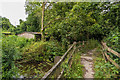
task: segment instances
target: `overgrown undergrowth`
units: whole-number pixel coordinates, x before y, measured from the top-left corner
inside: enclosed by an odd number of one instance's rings
[[[113,64],[108,61],[106,62],[103,56],[103,53],[102,46],[98,46],[100,47],[97,47],[95,52],[94,53],[94,70],[95,72],[94,77],[97,78],[119,78],[120,77],[119,74],[120,74],[119,69],[116,68]]]
[[[99,42],[97,40],[91,39],[87,41],[86,41],[83,43],[76,44],[78,45],[76,46],[80,48],[76,48],[80,50],[75,50],[77,51],[73,56],[72,60],[73,62],[71,67],[69,66],[67,66],[64,76],[66,77],[64,78],[83,78],[84,70],[83,66],[84,67],[85,66],[81,65],[81,56],[80,58],[81,54],[84,54],[93,49],[97,47],[98,45],[99,47]],[[79,47],[80,46],[82,47]]]
[[[72,64],[73,65],[69,66],[70,65],[66,66],[66,70],[64,74],[64,77],[67,78],[83,78],[83,70],[82,72],[83,65],[81,65],[81,62],[80,53],[75,53],[73,56],[72,60]]]
[[[33,40],[26,39],[21,37],[18,37],[14,35],[8,36],[4,36],[3,34],[2,43],[3,43],[2,46],[2,73],[3,71],[2,77],[6,79],[8,79],[14,77],[19,77],[21,75],[25,76],[26,75],[31,77],[31,75],[34,76],[38,74],[42,74],[36,77],[42,77],[45,72],[50,69],[53,64],[54,58],[57,55],[63,55],[65,50],[65,49],[61,47],[60,43],[56,42],[58,41],[53,41],[41,42],[43,41],[36,42]]]
[[[95,67],[94,72],[95,70],[95,76],[94,74],[95,78],[116,78],[120,77],[119,74],[119,69],[117,69],[114,65],[109,62],[105,63],[105,60],[102,58],[96,58],[95,63]]]
[[[84,44],[84,45],[83,44],[82,42],[83,47],[82,45],[79,49],[82,55],[83,54],[84,54],[93,49],[100,45],[98,41],[93,39],[89,39],[91,40],[87,40]]]

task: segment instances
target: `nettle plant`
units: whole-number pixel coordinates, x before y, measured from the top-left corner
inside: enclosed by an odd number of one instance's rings
[[[15,60],[21,57],[19,55],[20,53],[15,43],[16,36],[15,38],[15,36],[7,37],[6,38],[3,34],[2,43],[2,78],[8,79],[9,78],[13,78],[13,76],[17,76],[18,69],[15,65]]]
[[[118,75],[119,73],[119,71],[114,65],[110,64],[110,62],[105,63],[104,59],[100,58],[97,58],[95,63],[96,65],[95,66],[95,70],[96,74],[94,75],[96,79],[97,78],[118,78],[114,75]],[[98,63],[98,61],[100,62],[102,63]]]
[[[116,28],[112,31],[111,31],[107,38],[104,40],[106,41],[108,46],[109,46],[115,50],[119,52],[120,52],[120,48],[119,41],[120,33],[118,28]]]
[[[120,47],[119,43],[120,45],[119,41],[120,33],[118,29],[119,28],[115,28],[114,30],[110,32],[109,36],[105,39],[105,42],[107,42],[107,45],[114,50],[119,53],[120,53]],[[111,53],[108,53],[111,58],[115,60],[114,61],[118,63],[119,64],[120,64],[119,59],[120,61],[120,58],[116,56]]]

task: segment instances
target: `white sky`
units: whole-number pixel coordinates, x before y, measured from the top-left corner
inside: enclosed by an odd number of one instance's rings
[[[25,21],[27,16],[25,13],[25,6],[24,8],[25,4],[25,0],[0,0],[0,16],[8,18],[10,20],[11,24],[15,25],[14,26],[19,24],[19,19],[21,19]]]

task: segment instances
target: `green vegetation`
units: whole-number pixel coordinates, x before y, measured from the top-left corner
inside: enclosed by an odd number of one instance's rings
[[[119,41],[120,33],[119,28],[120,16],[119,14],[120,10],[119,5],[120,7],[120,1],[118,2],[90,2],[92,3],[86,2],[53,2],[29,2],[29,0],[26,0],[25,7],[26,12],[28,16],[25,21],[24,21],[20,19],[20,24],[21,25],[13,26],[7,18],[0,16],[1,24],[0,22],[0,27],[2,27],[2,31],[0,31],[1,32],[10,32],[13,34],[18,34],[24,32],[41,32],[41,42],[39,39],[39,41],[31,39],[27,39],[23,38],[13,35],[5,36],[7,35],[2,35],[2,37],[0,33],[0,46],[2,43],[2,75],[3,79],[9,79],[13,77],[18,77],[23,74],[26,75],[27,72],[27,77],[33,77],[30,75],[34,75],[41,74],[41,75],[35,77],[42,77],[46,71],[50,69],[53,65],[55,55],[56,56],[62,56],[68,48],[68,45],[71,45],[74,41],[78,42],[79,41],[86,41],[84,47],[80,48],[80,52],[78,52],[74,55],[72,67],[67,69],[64,76],[70,78],[82,78],[83,74],[82,70],[82,66],[80,63],[80,55],[89,51],[96,48],[96,52],[94,54],[95,60],[96,60],[94,65],[96,74],[95,75],[96,78],[100,77],[101,78],[108,78],[116,77],[113,75],[120,75],[120,72],[110,63],[109,62],[105,63],[104,62],[102,55],[102,50],[100,42],[102,41],[106,42],[108,46],[119,53],[120,53],[120,45]],[[116,56],[111,53],[107,53],[116,63],[120,64],[120,58]],[[48,33],[47,37],[51,37],[49,41],[44,41],[45,36],[46,38],[45,33]],[[1,50],[1,45],[0,48]],[[20,72],[19,74],[17,73]]]
[[[100,45],[100,44],[98,40],[91,39],[89,40],[85,42],[84,41],[84,45],[82,44],[84,46],[81,46],[80,50],[81,54],[82,52],[83,54],[88,52],[89,51],[94,49]]]
[[[10,23],[9,19],[8,19],[4,17],[1,17],[0,15],[0,27],[2,27],[2,31],[8,32],[9,31],[13,31],[14,33],[14,30],[15,26],[14,26]]]
[[[10,76],[17,76],[17,72],[18,68],[16,67],[15,66],[15,60],[21,57],[18,55],[20,54],[19,50],[16,48],[15,39],[14,37],[16,37],[14,36],[12,37],[3,37],[2,40],[2,70],[3,74],[2,72],[2,78],[9,79],[12,77]]]
[[[95,65],[95,70],[94,68],[95,72],[95,76],[94,74],[95,78],[116,78],[120,77],[119,74],[119,69],[118,69],[113,65],[108,62],[106,64],[105,61],[103,58],[96,58]],[[98,64],[98,62],[99,62],[99,63]]]
[[[61,47],[60,43],[58,43],[58,42],[54,40],[54,43],[53,41],[43,42],[44,41],[37,42],[33,42],[35,41],[31,39],[27,39],[13,35],[7,36],[3,35],[2,42],[2,68],[3,72],[4,72],[2,77],[5,78],[11,78],[11,76],[19,77],[18,72],[22,72],[19,74],[31,73],[27,75],[30,76],[31,76],[31,75],[40,73],[42,74],[46,73],[44,72],[52,67],[50,66],[53,65],[53,61],[55,56],[60,56],[64,54],[65,50],[65,49]],[[25,63],[30,63],[28,62],[33,63],[34,63],[35,64],[31,64],[31,66],[28,64]],[[45,67],[48,67],[48,69],[44,70]],[[32,73],[29,72],[32,70]],[[22,71],[19,70],[21,69]]]
[[[103,53],[105,51],[102,50],[102,46],[98,46],[96,49],[96,51],[94,53],[94,58],[95,56],[94,61],[94,69],[95,73],[94,77],[97,78],[119,78],[120,77],[119,74],[120,74],[119,69],[116,68],[115,65],[114,65],[108,61],[106,62],[104,58]],[[111,59],[112,59],[117,63],[119,64],[119,58],[117,57],[112,57],[115,56],[115,55],[108,53]]]
[[[100,2],[96,3],[88,3],[72,2],[68,2],[60,3],[62,2],[55,3],[51,2],[44,5],[47,6],[48,6],[44,11],[44,16],[42,16],[42,14],[43,6],[42,8],[43,3],[39,2],[30,2],[27,0],[26,0],[25,9],[28,16],[26,21],[24,21],[20,19],[20,25],[17,25],[17,27],[11,27],[15,29],[7,29],[10,31],[14,33],[19,33],[27,31],[28,32],[37,32],[41,31],[41,18],[44,17],[44,18],[43,34],[48,33],[49,33],[50,38],[52,36],[57,40],[63,42],[63,44],[68,44],[74,42],[72,41],[77,41],[86,40],[90,38],[94,38],[98,40],[102,40],[104,37],[108,35],[108,33],[119,26],[118,24],[120,20],[119,19],[119,2],[109,3],[111,2],[103,3]],[[4,25],[3,26],[4,28]]]
[[[52,60],[53,62],[54,56],[59,56],[63,55],[65,51],[60,45],[60,44],[55,41],[54,42],[52,41],[45,42],[41,41],[39,42],[35,42],[29,45],[27,46],[29,47],[24,48],[23,55],[22,53],[23,57],[26,57],[26,60],[30,60],[31,62],[31,60],[42,61],[47,61],[50,57],[51,62]]]
[[[82,72],[83,66],[82,67],[81,62],[80,53],[75,53],[73,56],[72,61],[72,65],[71,66],[69,65],[64,66],[66,67],[66,71],[64,73],[64,77],[67,78],[83,78],[83,70]]]

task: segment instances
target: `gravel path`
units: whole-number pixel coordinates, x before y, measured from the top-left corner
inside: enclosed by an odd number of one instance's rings
[[[95,78],[94,77],[93,64],[93,59],[91,55],[93,54],[92,51],[88,52],[86,56],[85,54],[81,56],[81,64],[84,65],[85,71],[84,78]],[[93,79],[91,79],[91,80],[92,80]]]

